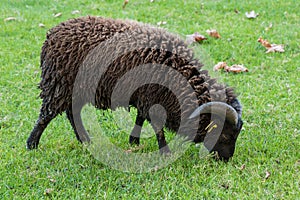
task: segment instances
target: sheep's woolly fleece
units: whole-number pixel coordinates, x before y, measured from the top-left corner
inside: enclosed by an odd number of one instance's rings
[[[219,101],[224,102],[231,106],[241,115],[241,107],[236,98],[233,89],[217,82],[209,76],[207,70],[201,70],[202,64],[195,58],[193,52],[179,36],[167,32],[166,30],[132,21],[119,20],[88,16],[69,20],[60,24],[49,30],[47,38],[42,47],[41,60],[42,79],[39,85],[41,92],[40,96],[43,100],[40,117],[28,141],[29,145],[37,145],[44,128],[57,115],[65,111],[71,122],[72,103],[73,99],[84,99],[80,104],[91,102],[100,109],[114,108],[111,101],[114,88],[119,80],[129,72],[133,71],[141,66],[146,66],[149,71],[158,66],[164,66],[165,74],[172,78],[170,83],[170,79],[162,80],[162,77],[157,77],[156,73],[145,76],[142,71],[136,70],[131,78],[144,79],[148,83],[135,90],[130,97],[129,102],[122,102],[122,98],[115,106],[135,106],[139,112],[137,118],[142,118],[150,121],[149,110],[154,104],[161,104],[167,112],[166,127],[177,132],[180,123],[180,119],[188,117],[196,107],[212,101]],[[210,122],[209,116],[202,116],[196,131],[202,135],[200,139],[202,142],[206,132],[205,128]],[[176,88],[176,94],[183,97],[185,105],[192,105],[182,108],[177,95],[167,87],[150,82],[159,79]],[[77,76],[82,68],[85,73],[83,80],[78,86],[84,89],[78,92],[74,92]],[[108,66],[94,65],[100,57],[103,60],[113,60]],[[125,80],[124,83],[128,86],[127,90],[130,90],[131,80]],[[82,97],[88,94],[94,94],[90,100]],[[126,96],[126,91],[121,90],[119,96]],[[101,77],[97,76],[101,72]],[[184,82],[188,83],[187,87]],[[158,116],[162,114],[158,112]],[[96,86],[91,84],[96,83]]]
[[[144,46],[156,46],[153,48],[137,49],[133,52],[129,52],[123,49],[124,55],[114,62],[120,65],[112,64],[109,71],[114,73],[119,72],[118,76],[124,74],[129,70],[139,65],[149,63],[155,63],[167,65],[179,71],[182,75],[186,77],[191,85],[194,89],[200,105],[212,100],[211,94],[217,95],[217,91],[226,92],[225,99],[220,99],[229,104],[235,97],[232,89],[216,83],[216,81],[208,76],[207,71],[199,71],[202,65],[198,61],[193,58],[193,52],[187,46],[178,36],[169,33],[162,29],[153,27],[132,21],[115,20],[111,19],[96,17],[81,17],[83,18],[72,19],[62,23],[50,30],[47,34],[47,39],[42,48],[41,59],[42,79],[39,86],[42,91],[40,96],[44,101],[45,106],[44,111],[46,112],[62,113],[70,106],[74,82],[80,66],[90,51],[102,42],[120,33],[126,32],[143,34],[150,37],[148,41],[137,41],[142,43],[145,42]],[[102,103],[97,106],[102,108],[106,108],[110,107],[108,99],[97,99]],[[122,71],[114,69],[112,67],[120,67]],[[172,52],[167,51],[163,51],[167,48]],[[154,45],[148,43],[155,41]],[[219,100],[215,95],[214,100]]]

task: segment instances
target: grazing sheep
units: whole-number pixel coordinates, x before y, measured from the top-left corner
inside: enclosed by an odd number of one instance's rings
[[[130,144],[139,144],[141,129],[145,120],[150,121],[157,137],[159,148],[162,153],[169,152],[162,125],[171,130],[182,134],[195,143],[202,142],[211,151],[217,152],[220,158],[227,160],[233,156],[236,141],[242,126],[241,114],[242,110],[240,104],[231,88],[217,83],[214,79],[210,78],[207,71],[199,69],[203,66],[193,57],[193,53],[179,37],[162,29],[131,21],[117,20],[98,17],[81,17],[63,22],[49,31],[41,53],[41,59],[42,79],[39,86],[41,90],[40,96],[43,100],[39,117],[27,141],[27,149],[37,148],[42,133],[52,119],[65,111],[68,118],[73,128],[78,140],[82,142],[89,141],[89,137],[82,124],[80,114],[81,108],[87,103],[91,103],[99,109],[113,109],[119,106],[132,106],[137,108],[137,115],[135,124],[129,139]],[[130,102],[123,102],[123,98],[118,98],[114,106],[111,100],[117,82],[129,72],[133,72],[134,77],[147,83],[135,89],[133,93],[127,98]],[[102,70],[104,66],[97,66],[93,68],[87,68],[94,63],[84,63],[92,51],[102,51],[107,54],[98,54],[99,58],[106,59],[112,48],[117,55],[100,77],[94,76]],[[172,87],[177,91],[176,96],[173,90],[161,84],[151,82],[158,70],[157,65],[164,65],[168,76],[173,77]],[[179,130],[182,119],[197,119],[196,133],[186,132],[190,126],[185,124],[186,129]],[[87,75],[82,83],[84,88],[80,91],[76,91],[74,84],[77,76],[79,76],[80,67],[86,69]],[[91,92],[93,86],[90,82],[97,83],[95,94],[92,99],[86,99],[81,97]],[[217,131],[221,133],[215,142],[205,139],[205,135],[214,137]],[[127,90],[119,90],[117,95],[125,97],[129,95]],[[133,83],[130,78],[122,81],[130,88]],[[163,114],[162,109],[151,109],[159,103],[167,112]],[[178,96],[182,97],[186,106],[182,107]],[[125,36],[129,38],[130,43],[121,42]],[[143,70],[134,70],[141,65],[145,65]],[[147,70],[154,74],[149,76],[144,74]],[[159,78],[163,82],[167,82],[167,80]],[[185,80],[189,86],[183,85]],[[161,119],[164,114],[166,119]],[[180,80],[180,76],[185,78]]]

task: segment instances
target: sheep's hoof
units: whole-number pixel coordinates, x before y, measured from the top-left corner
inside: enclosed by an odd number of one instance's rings
[[[159,149],[160,150],[160,154],[164,156],[168,156],[166,157],[171,156],[171,152],[168,146],[165,146]]]
[[[139,137],[135,137],[130,135],[129,139],[129,143],[132,145],[139,145],[140,143],[140,138]]]
[[[36,142],[28,141],[27,140],[26,148],[29,150],[37,149],[38,148],[38,144]]]

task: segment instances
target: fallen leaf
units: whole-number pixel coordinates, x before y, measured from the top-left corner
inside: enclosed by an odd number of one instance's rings
[[[186,35],[186,42],[189,44],[191,44],[195,42],[200,42],[204,40],[208,40],[207,39],[206,37],[202,35],[197,32],[194,32],[196,33],[190,35]]]
[[[271,47],[267,49],[269,50],[266,51],[266,53],[277,52],[284,52],[285,50],[284,49],[284,45],[280,44],[279,45],[275,44],[271,44]]]
[[[225,62],[220,62],[216,64],[213,68],[214,71],[219,71],[220,69],[224,69],[227,65],[227,63]]]
[[[155,167],[153,169],[155,172],[159,170],[159,166],[157,165],[155,165]]]
[[[229,67],[228,66],[223,68],[226,70],[224,71],[228,72],[239,73],[244,72],[248,72],[249,70],[245,67],[243,66],[245,65],[240,65],[237,64],[233,65]]]
[[[52,188],[48,188],[46,189],[45,190],[44,195],[48,195],[53,192],[53,189]]]
[[[56,180],[54,179],[49,179],[50,182],[55,183],[56,183]]]
[[[167,24],[167,22],[165,21],[161,21],[157,23],[158,26]]]
[[[14,17],[8,17],[3,20],[5,21],[13,21],[17,19]]]
[[[245,14],[248,19],[253,19],[257,17],[258,16],[260,15],[257,13],[256,14],[254,10],[251,11],[248,13],[247,11]]]
[[[224,69],[224,71],[228,72],[239,73],[244,72],[248,72],[249,70],[245,67],[243,66],[245,65],[241,65],[235,64],[231,66],[228,66],[226,62],[220,62],[214,66],[213,69],[214,71],[218,71],[222,69]]]
[[[61,13],[56,13],[58,14],[54,14],[55,19],[56,18],[61,16],[63,14]]]
[[[124,0],[123,7],[121,8],[125,9],[126,6],[129,2],[129,0]]]
[[[140,150],[144,148],[144,145],[140,145],[136,147],[135,147],[125,150],[126,153],[130,153]]]
[[[245,168],[245,164],[243,164],[240,168],[240,170],[244,170]]]
[[[260,37],[257,41],[261,43],[267,50],[266,53],[277,52],[282,52],[286,51],[284,49],[284,45],[282,44],[271,44],[266,40],[265,40]]]
[[[266,31],[270,30],[273,26],[273,24],[271,22],[268,27],[265,28]]]
[[[263,39],[260,37],[259,38],[257,41],[261,43],[264,47],[269,48],[271,47],[271,45],[268,41]]]
[[[221,38],[220,34],[216,31],[218,30],[212,29],[210,30],[205,31],[209,34],[209,36],[216,38]]]
[[[42,28],[46,26],[45,25],[41,23],[40,22],[38,26]]]
[[[70,13],[72,14],[79,14],[81,12],[79,10],[75,10]]]
[[[266,171],[265,179],[268,179],[270,176],[271,175],[270,172]]]

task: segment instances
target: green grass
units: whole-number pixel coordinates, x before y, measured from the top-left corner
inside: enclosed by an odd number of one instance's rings
[[[214,199],[299,199],[300,193],[300,114],[299,85],[300,61],[299,2],[295,0],[280,1],[254,0],[250,2],[222,0],[212,1],[168,1],[158,0],[153,3],[147,0],[139,1],[130,1],[125,10],[121,10],[123,1],[69,1],[2,0],[0,10],[0,155],[0,199],[104,199]],[[42,137],[39,150],[30,152],[25,149],[25,142],[37,118],[41,102],[37,85],[40,79],[39,55],[47,30],[62,21],[82,15],[95,15],[115,18],[132,19],[152,24],[162,21],[167,21],[165,28],[184,37],[197,31],[204,34],[207,29],[216,28],[222,37],[219,41],[211,38],[201,45],[193,45],[199,57],[203,56],[209,69],[219,61],[225,61],[229,64],[243,64],[250,69],[249,73],[235,75],[223,73],[214,74],[221,80],[236,88],[244,107],[243,117],[245,122],[243,130],[238,140],[235,155],[229,163],[217,162],[210,158],[200,159],[198,155],[199,149],[193,146],[180,158],[163,169],[149,173],[134,174],[114,170],[97,160],[77,142],[70,125],[64,115],[57,117],[49,126]],[[127,141],[128,135],[123,131],[118,130],[109,113],[101,117],[113,142],[123,148],[129,148]],[[256,41],[260,35],[273,43],[285,44],[286,53],[265,54],[265,49]],[[154,138],[142,141],[146,148],[152,150],[158,149]],[[244,13],[253,10],[260,14],[257,19],[247,20]],[[62,12],[62,17],[54,18],[52,14]],[[13,21],[3,21],[10,16],[17,18]],[[271,173],[270,177],[265,179],[266,170]],[[81,10],[79,14],[70,14],[74,10]],[[264,29],[271,23],[273,27],[269,30]],[[38,23],[42,23],[47,27],[39,28]],[[244,164],[245,170],[239,169]]]

